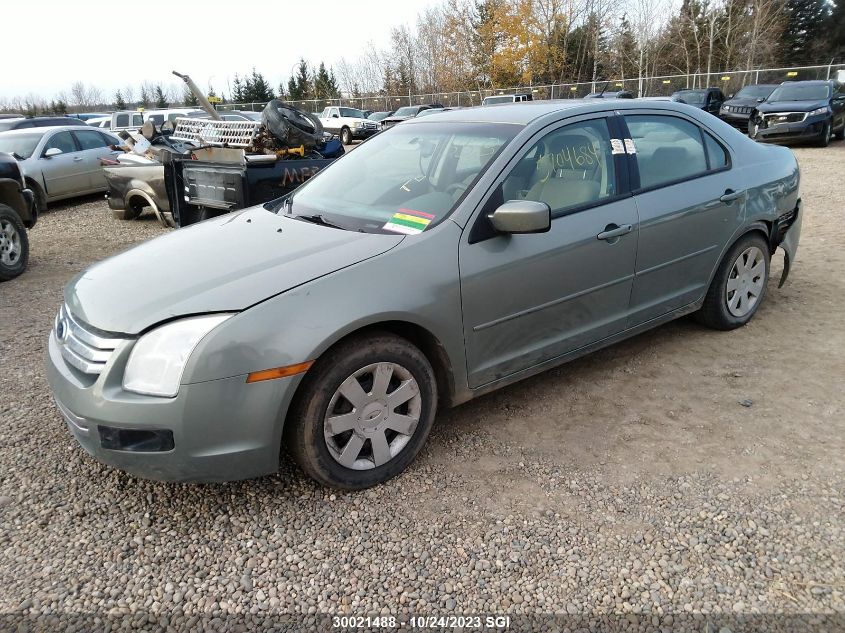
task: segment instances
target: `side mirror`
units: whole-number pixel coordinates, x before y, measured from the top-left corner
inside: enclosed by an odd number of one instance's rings
[[[63,151],[59,148],[54,147],[47,149],[44,154],[44,157],[49,158],[63,153]]]
[[[540,233],[549,231],[551,227],[551,210],[548,204],[529,200],[512,200],[504,203],[488,216],[493,226],[499,233],[508,234],[521,234]]]
[[[765,101],[765,98],[760,97],[756,99],[757,103],[761,103]]]
[[[340,118],[339,115],[340,114],[335,113],[331,115],[331,118]]]
[[[727,99],[732,99],[734,96],[734,94],[732,93],[727,96]]]

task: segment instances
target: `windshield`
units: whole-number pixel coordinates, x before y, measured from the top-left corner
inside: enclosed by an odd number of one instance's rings
[[[352,108],[348,108],[342,107],[340,110],[340,114],[342,117],[359,118],[366,118],[366,116],[362,110]]]
[[[743,87],[735,96],[735,98],[767,98],[772,92],[775,86],[756,85]]]
[[[517,125],[469,123],[422,123],[408,126],[398,126],[369,140],[355,149],[355,159],[340,160],[315,176],[294,193],[288,206],[283,199],[268,205],[267,209],[301,216],[322,216],[332,223],[351,230],[379,233],[418,233],[448,217],[464,193],[469,189],[491,161],[522,127]]]
[[[35,149],[42,137],[44,133],[34,133],[27,134],[18,134],[0,135],[0,152],[13,154],[22,159],[29,158],[33,153]]]
[[[419,110],[419,106],[406,106],[398,109],[393,115],[399,117],[404,116],[415,116]]]
[[[673,95],[676,99],[681,100],[685,103],[692,105],[704,105],[706,96],[706,91],[690,90],[678,91]]]
[[[370,114],[368,118],[368,119],[376,121],[380,121],[390,115],[390,113],[388,112],[375,112],[371,114]]]
[[[506,103],[514,101],[514,97],[510,95],[506,96],[488,97],[484,98],[484,104]]]
[[[815,101],[824,100],[829,98],[829,86],[822,84],[783,84],[774,90],[768,99],[769,102],[790,101]]]

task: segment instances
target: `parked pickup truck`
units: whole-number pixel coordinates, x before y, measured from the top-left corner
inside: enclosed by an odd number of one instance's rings
[[[348,146],[355,139],[363,140],[377,133],[380,129],[379,123],[368,119],[362,110],[346,107],[326,107],[318,117],[325,130],[333,134],[339,135],[343,144]]]
[[[297,158],[279,159],[275,156],[245,154],[243,150],[218,147],[208,147],[193,151],[190,155],[182,156],[171,154],[164,155],[164,181],[173,224],[180,227],[243,208],[263,203],[288,194],[332,162],[335,158]]]

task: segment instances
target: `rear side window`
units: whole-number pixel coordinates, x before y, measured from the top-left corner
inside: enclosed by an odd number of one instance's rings
[[[700,130],[696,125],[678,117],[659,115],[629,115],[624,117],[635,145],[641,188],[645,189],[683,180],[705,173],[708,169],[707,160]]]
[[[78,131],[74,133],[82,150],[100,149],[106,146],[103,135],[98,132],[91,130],[92,131],[85,130],[87,131]]]
[[[728,158],[727,153],[723,146],[714,139],[710,134],[703,132],[709,163],[710,170],[718,170],[728,166]]]
[[[129,127],[129,114],[119,114],[116,118],[116,127]]]

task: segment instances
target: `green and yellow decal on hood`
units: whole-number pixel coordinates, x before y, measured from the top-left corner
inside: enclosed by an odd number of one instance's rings
[[[431,223],[435,216],[424,212],[408,209],[400,208],[382,228],[390,231],[411,235],[421,233]]]

